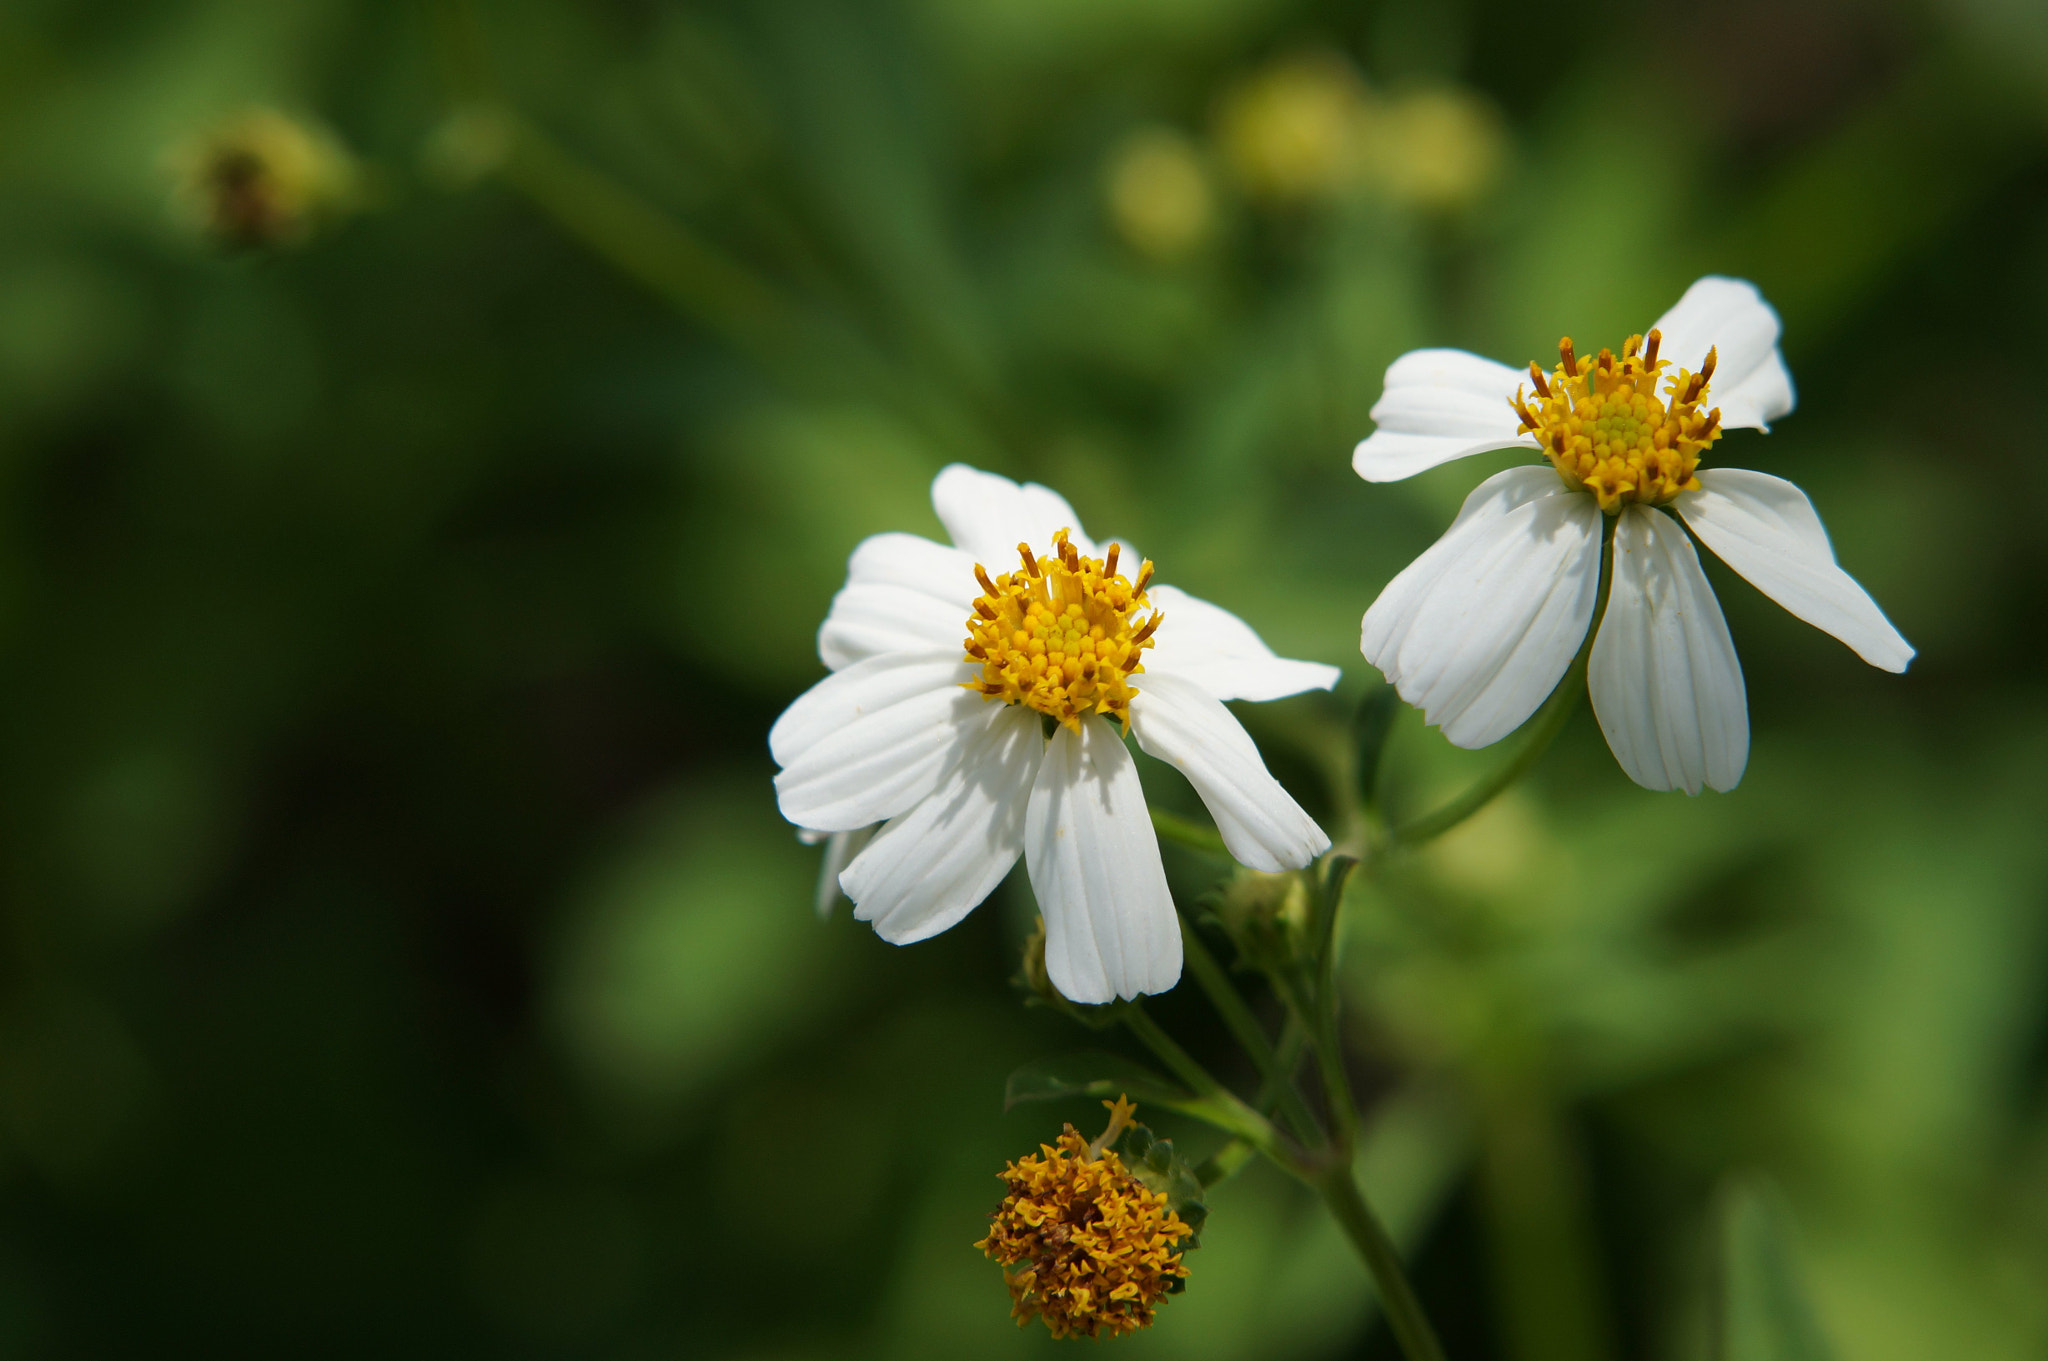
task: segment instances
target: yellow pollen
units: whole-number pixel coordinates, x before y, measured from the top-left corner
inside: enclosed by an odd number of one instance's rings
[[[1548,378],[1534,362],[1529,367],[1534,394],[1521,387],[1510,403],[1521,422],[1517,433],[1533,433],[1567,486],[1593,493],[1604,513],[1615,514],[1629,501],[1659,506],[1700,485],[1695,475],[1700,454],[1719,438],[1720,409],[1703,410],[1717,357],[1711,349],[1696,375],[1658,357],[1662,336],[1653,329],[1648,337],[1630,336],[1619,358],[1605,348],[1592,358],[1578,358],[1569,337],[1559,343],[1560,363]],[[1659,382],[1667,370],[1674,370],[1659,398]]]
[[[1091,1145],[1069,1123],[1054,1145],[1040,1145],[1040,1153],[1010,1163],[1001,1175],[1009,1190],[978,1249],[1003,1265],[1019,1326],[1043,1317],[1053,1337],[1121,1335],[1150,1325],[1160,1302],[1187,1276],[1179,1242],[1194,1232],[1170,1207],[1166,1194],[1148,1189],[1127,1171],[1118,1153],[1101,1148],[1128,1117],[1130,1107],[1120,1099],[1105,1137]]]
[[[975,569],[984,593],[976,599],[964,646],[967,659],[982,666],[981,678],[967,684],[989,699],[1024,704],[1079,731],[1081,719],[1091,713],[1112,716],[1128,729],[1133,677],[1143,671],[1142,656],[1164,616],[1151,607],[1145,591],[1153,572],[1149,559],[1141,564],[1135,583],[1116,573],[1119,545],[1111,545],[1103,561],[1081,556],[1064,528],[1053,536],[1053,553],[1035,557],[1028,545],[1019,544],[1020,570],[991,579],[981,563]]]

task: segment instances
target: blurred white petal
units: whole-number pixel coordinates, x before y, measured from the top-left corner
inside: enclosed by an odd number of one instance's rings
[[[1510,468],[1472,491],[1446,534],[1390,583],[1364,616],[1360,650],[1455,745],[1472,748],[1488,745],[1518,728],[1556,687],[1585,636],[1597,595],[1602,518],[1593,497],[1569,491],[1549,466]]]
[[[1508,404],[1519,386],[1528,384],[1528,373],[1454,349],[1425,349],[1403,355],[1386,370],[1383,393],[1369,413],[1378,429],[1354,449],[1353,468],[1366,481],[1384,482],[1404,479],[1443,463],[1477,453],[1509,447],[1538,448],[1532,437],[1516,433],[1520,421]]]
[[[901,945],[927,938],[954,925],[996,888],[1022,851],[1027,800],[1047,746],[1037,713],[1020,706],[994,707],[996,720],[966,739],[935,790],[913,808],[885,824],[840,878],[839,884],[856,905],[855,918],[872,922],[881,938]]]
[[[1232,713],[1217,699],[1189,679],[1171,675],[1148,676],[1147,683],[1131,703],[1132,729],[1144,751],[1176,767],[1186,776],[1209,809],[1230,855],[1249,868],[1273,873],[1302,868],[1331,846],[1330,839],[1269,773],[1254,742]]]
[[[800,832],[800,838],[808,844],[824,843],[816,891],[815,908],[820,918],[828,918],[842,895],[839,879],[840,874],[868,843],[875,829],[868,827],[853,831],[825,833],[807,829]]]
[[[1246,622],[1229,611],[1169,585],[1150,589],[1150,602],[1166,616],[1154,639],[1154,647],[1144,654],[1145,675],[1172,674],[1192,680],[1217,699],[1271,700],[1313,689],[1331,689],[1341,675],[1337,667],[1278,657]]]
[[[1722,613],[1685,531],[1664,512],[1637,505],[1624,510],[1615,529],[1613,579],[1609,600],[1590,658],[1589,691],[1595,713],[1617,761],[1636,783],[1652,790],[1681,789],[1693,795],[1703,786],[1725,791],[1738,784],[1747,761],[1748,731],[1743,676]]]
[[[1862,587],[1837,564],[1824,527],[1806,495],[1791,482],[1759,472],[1736,469],[1711,469],[1698,473],[1701,490],[1679,494],[1673,504],[1695,535],[1738,573],[1795,616],[1844,642],[1869,664],[1894,673],[1903,672],[1915,652]]]
[[[1027,869],[1046,922],[1046,960],[1049,978],[1062,994],[1079,1003],[1098,1003],[1168,990],[1178,981],[1183,960],[1179,927],[1136,766],[1111,722],[1089,717],[1077,733],[1063,725],[1051,740],[1029,797],[1025,841]]]

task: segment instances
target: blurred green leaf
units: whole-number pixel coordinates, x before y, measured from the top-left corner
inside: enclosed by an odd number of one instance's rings
[[[1780,1196],[1767,1182],[1747,1177],[1732,1181],[1723,1191],[1720,1228],[1719,1297],[1716,1302],[1717,1346],[1713,1361],[1834,1361],[1835,1355],[1813,1312],[1795,1264],[1789,1216]]]

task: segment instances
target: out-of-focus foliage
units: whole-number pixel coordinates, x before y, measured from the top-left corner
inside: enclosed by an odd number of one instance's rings
[[[1745,665],[1757,740],[1742,789],[1691,801],[1630,786],[1582,714],[1529,783],[1425,855],[1357,882],[1344,961],[1374,1110],[1365,1181],[1419,1259],[1420,1285],[1455,1357],[1709,1357],[1741,1271],[1753,1329],[1802,1309],[1845,1358],[2030,1357],[2048,1347],[2048,815],[2044,496],[2048,489],[2048,24],[2038,6],[1987,0],[1608,6],[1548,17],[1507,1],[983,0],[427,3],[13,0],[0,33],[0,1356],[1009,1357],[1054,1346],[1010,1325],[1001,1275],[975,1253],[1003,1166],[1091,1104],[1002,1106],[1004,1076],[1025,1061],[1095,1043],[1007,987],[1033,911],[1018,882],[945,937],[901,951],[809,908],[815,858],[774,815],[765,726],[819,672],[812,635],[855,542],[884,528],[936,533],[925,486],[956,458],[1060,486],[1096,533],[1130,533],[1171,580],[1243,613],[1283,652],[1347,665],[1340,692],[1246,711],[1277,772],[1316,810],[1372,675],[1355,654],[1359,614],[1498,459],[1368,488],[1347,467],[1387,361],[1411,346],[1455,343],[1510,360],[1625,338],[1705,271],[1750,276],[1781,309],[1801,410],[1714,453],[1805,486],[1845,560],[1921,651],[1903,681],[1874,672],[1710,563]],[[1136,1358],[1386,1356],[1360,1271],[1310,1199],[1258,1170],[1216,1189],[1187,1291],[1120,1351]],[[307,231],[203,233],[190,157],[254,117],[289,119],[350,169]],[[1499,757],[1453,752],[1403,709],[1381,756],[1387,801],[1419,812]],[[1205,1055],[1228,1047],[1199,1000],[1176,993],[1154,1010]],[[1755,1172],[1784,1196],[1722,1213],[1717,1187]],[[1145,765],[1156,798],[1195,810],[1172,771]],[[1149,1111],[1195,1157],[1207,1135]]]

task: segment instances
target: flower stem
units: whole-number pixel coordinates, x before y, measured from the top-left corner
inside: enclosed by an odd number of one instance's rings
[[[1330,1210],[1365,1263],[1376,1284],[1388,1323],[1406,1361],[1444,1361],[1444,1352],[1401,1265],[1398,1251],[1356,1184],[1349,1161],[1330,1165],[1314,1183]]]
[[[1259,1069],[1263,1078],[1262,1097],[1269,1093],[1297,1137],[1305,1141],[1319,1137],[1319,1126],[1292,1078],[1293,1064],[1285,1066],[1227,972],[1201,939],[1193,924],[1181,915],[1184,954],[1190,970],[1238,1042]]]
[[[1210,1121],[1244,1139],[1275,1162],[1299,1176],[1304,1176],[1302,1156],[1268,1119],[1229,1090],[1164,1031],[1135,1000],[1123,1004],[1119,1010],[1122,1021],[1190,1089],[1208,1102],[1217,1115]]]
[[[1205,855],[1230,859],[1229,853],[1218,833],[1192,820],[1152,807],[1150,814],[1155,831],[1160,838]]]
[[[1521,778],[1534,766],[1562,729],[1585,690],[1589,660],[1611,586],[1611,550],[1615,517],[1605,517],[1600,576],[1595,606],[1585,639],[1565,676],[1525,729],[1526,736],[1513,758],[1440,809],[1396,829],[1391,835],[1392,844],[1405,848],[1418,847],[1466,821]]]

